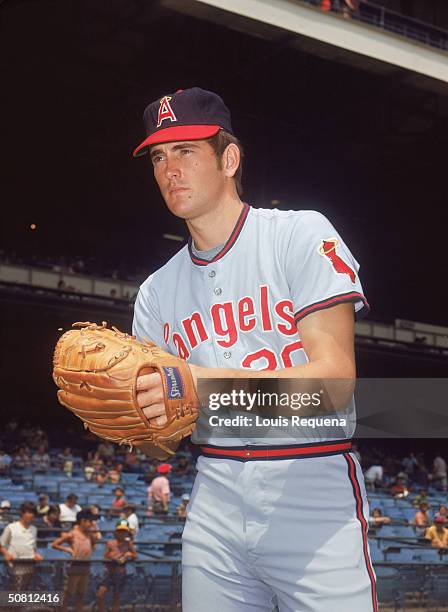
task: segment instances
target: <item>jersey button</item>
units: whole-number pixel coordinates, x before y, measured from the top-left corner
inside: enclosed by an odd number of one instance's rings
[[[231,352],[229,351],[227,351],[223,353],[223,355],[225,359],[229,359],[231,356]]]
[[[250,451],[247,451],[246,453],[246,457],[250,457],[251,455]]]
[[[214,277],[216,276],[216,272],[213,270],[212,269],[209,273],[209,277],[213,278]]]
[[[215,288],[214,292],[217,296],[221,295],[222,291],[222,289],[220,288]]]

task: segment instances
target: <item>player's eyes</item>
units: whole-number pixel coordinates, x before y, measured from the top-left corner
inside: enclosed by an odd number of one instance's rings
[[[152,157],[152,161],[154,165],[160,161],[162,160],[163,156],[161,155],[156,155]]]
[[[185,148],[180,151],[184,154],[188,154],[194,152],[192,151],[194,150]]]

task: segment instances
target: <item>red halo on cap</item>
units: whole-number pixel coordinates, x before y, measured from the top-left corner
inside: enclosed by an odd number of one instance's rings
[[[149,146],[153,144],[177,141],[205,139],[216,135],[221,128],[219,125],[197,125],[179,126],[180,125],[159,130],[148,137],[134,150],[133,157],[137,157],[145,155]]]

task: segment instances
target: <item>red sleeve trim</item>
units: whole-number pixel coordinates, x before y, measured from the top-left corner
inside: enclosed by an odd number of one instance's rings
[[[314,312],[332,307],[341,303],[362,301],[363,305],[362,308],[356,312],[356,319],[358,320],[367,315],[370,310],[370,307],[365,297],[360,292],[348,292],[346,293],[337,295],[320,301],[305,307],[296,312],[294,316],[294,320],[296,324],[306,316]]]

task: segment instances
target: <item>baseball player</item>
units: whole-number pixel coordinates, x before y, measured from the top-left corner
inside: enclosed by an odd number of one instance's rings
[[[188,244],[141,285],[135,305],[133,331],[137,338],[149,338],[167,351],[188,361],[194,380],[220,377],[243,378],[258,377],[308,379],[355,379],[354,320],[369,310],[358,276],[358,264],[331,223],[320,212],[256,209],[241,201],[242,147],[233,134],[229,110],[217,94],[194,87],[161,97],[146,108],[144,118],[147,137],[134,151],[134,156],[149,155],[156,182],[170,212],[185,221],[191,237]],[[217,434],[202,446],[183,537],[183,612],[236,612],[271,611],[276,605],[281,612],[364,612],[377,610],[374,573],[367,543],[368,507],[361,469],[355,456],[350,452],[354,423],[354,403],[349,401],[348,420],[339,439],[328,439],[321,433],[285,432],[285,437],[278,440],[266,436],[224,439]],[[156,373],[138,376],[138,403],[149,419],[165,419],[161,377]],[[198,440],[196,430],[191,441]]]

